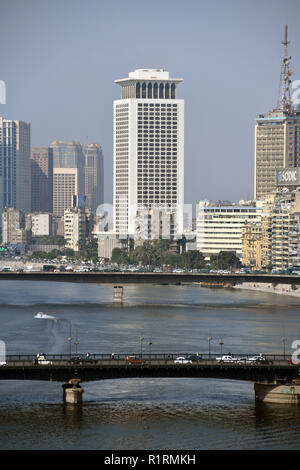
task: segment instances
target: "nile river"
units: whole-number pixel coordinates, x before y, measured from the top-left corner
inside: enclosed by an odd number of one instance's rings
[[[212,353],[219,355],[221,339],[224,353],[283,353],[282,338],[286,338],[285,346],[287,354],[291,354],[291,343],[299,337],[300,321],[300,298],[250,291],[202,288],[197,286],[126,286],[124,292],[124,305],[112,305],[112,287],[76,284],[1,281],[0,287],[0,339],[6,343],[6,354],[69,353],[71,327],[72,351],[76,351],[74,341],[78,341],[78,353],[139,353],[142,345],[144,351],[149,352],[151,342],[151,352],[208,353],[208,337],[213,337],[210,343]],[[252,383],[226,380],[157,378],[153,379],[123,379],[84,383],[83,406],[67,406],[62,403],[62,384],[54,382],[0,381],[0,449],[83,449],[120,450],[141,449],[145,450],[190,449],[300,449],[300,408],[289,405],[255,403]],[[40,311],[55,318],[45,319],[33,318]]]

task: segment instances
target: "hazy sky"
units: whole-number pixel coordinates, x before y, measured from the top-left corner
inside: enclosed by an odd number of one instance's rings
[[[0,115],[9,119],[18,119],[31,122],[32,146],[48,146],[54,140],[78,140],[82,142],[96,142],[102,144],[105,160],[105,195],[107,203],[112,201],[113,131],[113,100],[120,98],[120,88],[113,80],[127,77],[129,72],[139,68],[163,68],[169,71],[171,77],[185,79],[178,87],[178,98],[185,98],[185,202],[193,203],[201,199],[228,199],[234,201],[253,197],[254,139],[254,127],[257,114],[266,113],[277,104],[284,24],[288,23],[290,44],[289,49],[292,59],[293,80],[300,79],[300,0],[126,0],[0,0],[0,42],[1,46],[0,79],[5,81],[7,89],[6,104],[0,104]]]

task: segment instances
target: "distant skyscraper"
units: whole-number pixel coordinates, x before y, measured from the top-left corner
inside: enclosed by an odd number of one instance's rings
[[[255,132],[255,176],[254,187],[255,199],[261,199],[276,189],[276,170],[288,167],[296,167],[300,166],[300,111],[294,109],[291,99],[291,82],[290,77],[292,73],[289,69],[289,63],[291,58],[287,53],[287,26],[285,26],[285,35],[283,43],[284,47],[280,77],[280,88],[278,97],[277,108],[270,112],[267,116],[259,115],[256,121]]]
[[[175,216],[175,233],[181,235],[183,231],[184,175],[184,99],[176,99],[176,87],[183,79],[171,79],[168,72],[161,69],[140,69],[130,73],[128,78],[115,80],[121,87],[121,99],[114,101],[114,232],[125,234],[134,234],[136,226],[135,222],[137,211],[155,209]]]
[[[30,124],[19,120],[10,120],[0,117],[0,214],[5,207],[16,208],[28,213],[31,209],[31,178],[30,155]]]
[[[104,180],[103,157],[102,150],[99,144],[92,143],[87,146],[85,154],[85,194],[87,197],[87,206],[94,212],[96,212],[97,207],[104,202]]]
[[[53,149],[53,213],[58,216],[63,216],[65,210],[71,208],[74,195],[84,195],[85,187],[85,181],[84,170],[85,166],[83,149],[80,143],[72,141],[68,143],[64,142],[56,141],[49,146]]]
[[[31,150],[31,212],[47,212],[52,213],[53,209],[53,149],[45,147],[32,147]]]

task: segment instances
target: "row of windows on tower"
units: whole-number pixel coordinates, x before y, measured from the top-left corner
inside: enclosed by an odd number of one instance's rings
[[[157,82],[152,85],[152,83],[148,83],[148,85],[143,81],[142,85],[138,82],[136,85],[136,98],[161,99],[175,99],[176,95],[176,87],[175,83],[170,84],[168,83],[165,84],[161,82],[159,86]]]

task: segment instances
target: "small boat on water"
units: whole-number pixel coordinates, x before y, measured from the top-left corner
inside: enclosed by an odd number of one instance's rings
[[[43,319],[55,319],[55,317],[44,313],[42,312],[38,312],[34,317],[34,318]]]

